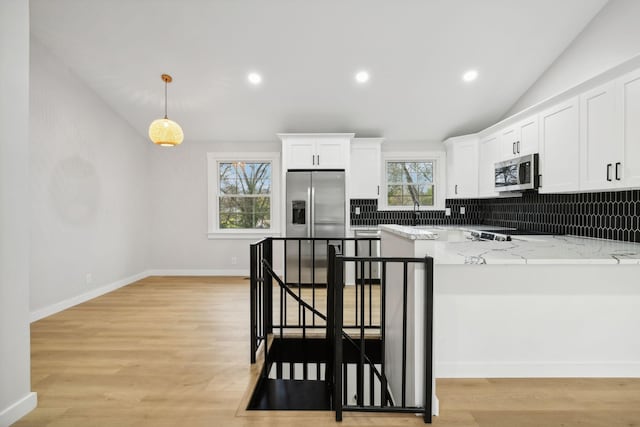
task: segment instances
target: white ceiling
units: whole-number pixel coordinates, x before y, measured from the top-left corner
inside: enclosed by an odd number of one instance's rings
[[[163,84],[160,73],[173,74],[174,82],[169,85],[169,117],[182,124],[186,141],[235,140],[275,140],[277,132],[356,132],[358,136],[383,136],[390,140],[440,140],[453,135],[477,131],[497,121],[583,29],[607,0],[216,0],[31,0],[31,32],[35,37],[81,77],[98,95],[145,136],[150,121],[163,115]],[[369,69],[372,78],[366,86],[357,86],[352,75],[359,69]],[[472,85],[461,82],[461,75],[469,68],[477,68],[481,76]],[[250,87],[245,75],[255,70],[264,75],[261,87]]]

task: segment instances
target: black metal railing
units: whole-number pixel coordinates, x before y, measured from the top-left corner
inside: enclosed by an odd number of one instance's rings
[[[289,379],[307,379],[308,368],[317,373],[310,377],[326,381],[331,394],[331,406],[336,412],[336,420],[341,420],[343,411],[396,412],[422,413],[426,422],[431,422],[432,404],[433,258],[399,258],[371,256],[380,238],[364,238],[315,239],[311,238],[267,238],[251,245],[251,362],[255,363],[258,350],[270,333],[279,344],[271,356],[264,346],[265,364],[262,375],[283,378],[283,366],[289,370]],[[287,273],[287,259],[291,248],[302,248],[303,242],[310,242],[315,247],[319,241],[326,246],[325,259],[318,262],[326,264],[326,278],[311,274],[312,283],[302,283],[299,269],[296,283]],[[394,306],[394,338],[400,332],[403,341],[396,346],[402,351],[394,353],[391,361],[387,360],[387,325],[391,320],[387,318],[388,292],[391,285],[396,304],[400,304],[402,314],[399,320]],[[413,338],[412,326],[416,315],[421,318],[424,331],[424,362],[408,358],[408,340]],[[316,354],[310,358],[305,354],[301,361],[302,378],[294,378],[294,355],[279,354],[285,351],[295,353],[294,347],[282,344],[287,340],[296,340],[295,348],[316,348]],[[414,384],[417,364],[422,364],[424,371],[417,381],[425,381],[421,404],[417,404]],[[308,341],[308,329],[326,333],[313,336],[324,339],[322,345]],[[424,299],[423,307],[412,307],[412,316],[409,320],[409,298],[413,304],[417,297]],[[365,257],[358,253],[359,246],[369,247]],[[345,296],[354,302],[345,305]],[[274,268],[279,262],[281,269]]]
[[[433,391],[432,383],[433,377],[432,365],[433,359],[433,258],[369,257],[345,256],[331,248],[329,258],[330,270],[333,274],[330,281],[330,290],[333,294],[332,301],[334,321],[330,323],[334,331],[329,335],[334,341],[332,345],[333,357],[333,407],[336,413],[336,421],[342,420],[342,411],[422,413],[425,423],[431,423]],[[360,299],[360,327],[350,341],[355,342],[360,354],[360,359],[357,364],[355,379],[356,385],[355,404],[349,404],[349,380],[348,369],[343,359],[343,349],[344,341],[339,334],[344,331],[343,315],[344,311],[344,269],[349,263],[353,263],[356,269],[363,269],[372,263],[380,263],[382,268],[380,276],[380,309],[379,336],[383,346],[378,365],[366,360],[366,331],[364,317],[364,299]],[[407,353],[409,334],[409,295],[411,290],[413,301],[423,300],[423,311],[412,310],[415,317],[422,317],[423,337],[423,360],[413,360],[412,366],[408,366],[409,359]],[[401,324],[401,333],[402,339],[400,360],[387,361],[386,352],[391,349],[387,344],[387,327],[394,322]],[[391,321],[387,318],[387,299],[390,283],[401,289],[402,312],[400,320],[396,318]],[[413,387],[412,402],[407,396],[409,380],[423,382],[422,405],[416,404],[418,396]],[[387,368],[389,363],[395,363],[396,367],[401,364],[400,370],[395,369],[394,379],[395,387],[390,387]],[[390,268],[402,274],[402,281],[389,281]],[[415,373],[419,364],[424,371],[422,376],[416,377]],[[368,380],[369,390],[365,390],[365,372],[368,372]],[[414,281],[414,289],[410,289],[410,276]],[[376,399],[375,387],[379,388],[379,399]],[[364,283],[356,283],[356,288],[362,286],[364,292]],[[395,280],[399,274],[390,274]],[[399,395],[393,395],[392,391],[396,391]]]
[[[256,353],[267,335],[276,330],[281,338],[286,330],[305,334],[310,330],[326,331],[326,319],[319,316],[318,312],[327,313],[327,300],[329,296],[327,285],[328,252],[330,245],[348,253],[370,256],[378,250],[380,237],[336,238],[300,238],[268,237],[250,245],[250,293],[251,363],[255,363]],[[373,290],[378,284],[372,277],[374,266],[368,270],[369,278],[360,277],[361,272],[352,272],[353,280],[365,283],[369,290],[360,289],[360,299],[368,298],[369,311],[367,329],[380,327],[373,324],[371,315]],[[311,245],[310,256],[306,261],[312,272],[310,281],[305,281],[301,267],[304,245]],[[360,328],[356,305],[356,312],[353,323],[346,323],[345,328]],[[291,272],[291,260],[298,260],[295,274]],[[274,280],[279,280],[280,287],[274,292]],[[303,300],[308,301],[309,308],[304,309]],[[271,274],[265,272],[265,264],[269,267]]]

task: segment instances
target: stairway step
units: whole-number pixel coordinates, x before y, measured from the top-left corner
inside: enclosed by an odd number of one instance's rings
[[[329,392],[325,381],[308,380],[263,379],[257,387],[254,393],[248,408],[250,410],[331,410],[331,401]]]

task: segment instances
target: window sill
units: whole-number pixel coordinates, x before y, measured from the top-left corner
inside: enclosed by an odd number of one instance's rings
[[[222,231],[208,232],[207,236],[209,240],[228,239],[242,239],[251,240],[260,239],[266,237],[279,237],[280,233],[276,230],[272,230],[258,231],[259,230],[242,231],[236,230],[238,231]]]

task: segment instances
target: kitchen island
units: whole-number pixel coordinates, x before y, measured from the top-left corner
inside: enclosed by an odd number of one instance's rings
[[[481,378],[505,377],[640,377],[640,309],[640,244],[567,236],[514,236],[512,241],[471,241],[466,238],[463,226],[419,228],[382,224],[381,256],[419,257],[434,256],[434,368],[436,377]],[[410,277],[415,285],[410,291],[409,301],[414,301],[408,314],[415,343],[410,352],[416,378],[420,378],[423,357],[421,341],[422,273],[416,269]],[[386,304],[393,306],[402,290],[392,291],[395,281],[389,281]],[[393,329],[399,319],[389,315],[387,327]],[[414,397],[420,397],[421,384],[413,384]],[[394,358],[394,345],[391,341],[388,356]],[[394,378],[389,378],[393,388]]]

